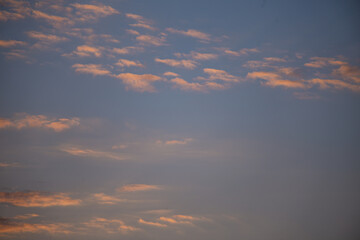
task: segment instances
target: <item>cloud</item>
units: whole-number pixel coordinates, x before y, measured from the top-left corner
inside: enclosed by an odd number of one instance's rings
[[[320,99],[320,96],[314,93],[306,92],[295,92],[292,94],[296,97],[295,98],[302,100],[307,100]]]
[[[321,88],[319,89],[329,89],[333,88],[337,90],[347,89],[356,92],[360,92],[360,85],[357,85],[349,83],[339,80],[329,79],[325,79],[315,78],[311,80],[308,82],[312,85],[317,85]]]
[[[71,66],[74,68],[75,68],[75,72],[90,74],[94,75],[92,76],[110,75],[111,75],[111,72],[108,70],[102,67],[102,65],[98,64],[75,64]]]
[[[252,61],[249,61],[244,64],[243,63],[243,67],[252,68],[252,69],[259,68],[265,68],[270,67],[270,66],[269,62],[254,60],[250,60]]]
[[[13,119],[0,118],[0,129],[5,128],[15,128],[19,130],[25,128],[39,128],[50,129],[56,132],[60,132],[66,130],[75,126],[80,126],[80,119],[75,117],[76,118],[50,118],[46,116],[42,115],[31,115],[24,113],[17,113]]]
[[[208,78],[200,77],[196,78],[199,80],[208,81],[214,81],[218,80],[226,82],[239,82],[240,80],[240,78],[230,74],[223,70],[214,69],[208,68],[203,69],[203,71],[210,76]]]
[[[124,144],[119,144],[121,145],[116,145],[112,146],[112,149],[124,149],[128,148],[128,145]]]
[[[83,157],[103,158],[109,159],[120,160],[125,160],[130,158],[123,156],[110,152],[98,151],[96,150],[83,148],[73,147],[65,147],[61,148],[62,151],[71,155]]]
[[[160,37],[158,37],[150,35],[138,35],[136,38],[136,40],[143,44],[148,44],[156,46],[160,46],[165,45],[165,42],[166,40],[164,36]]]
[[[193,51],[192,50],[189,54],[177,53],[175,53],[175,56],[180,57],[191,58],[197,60],[211,60],[219,58],[217,54],[207,53],[201,53]]]
[[[19,13],[6,11],[7,10],[0,10],[0,21],[5,21],[5,22],[9,20],[17,20],[25,18],[25,16]]]
[[[64,17],[57,16],[53,15],[50,15],[38,10],[32,10],[32,17],[36,18],[37,19],[43,19],[49,23],[50,24],[57,28],[67,25],[71,25],[75,23],[74,22],[68,18]]]
[[[157,142],[158,144],[173,145],[185,145],[193,141],[195,139],[189,138],[187,138],[183,140],[170,140],[164,141],[158,140]]]
[[[12,40],[0,40],[0,47],[4,47],[7,48],[16,46],[21,45],[26,45],[26,43],[22,41]]]
[[[118,48],[113,48],[112,51],[113,52],[117,54],[133,54],[137,52],[139,52],[145,50],[141,47],[129,46],[130,47]]]
[[[192,225],[192,222],[184,220],[177,220],[173,218],[165,217],[160,217],[159,220],[170,223],[171,224],[188,224]]]
[[[193,83],[188,82],[183,79],[179,78],[175,78],[170,80],[174,85],[175,88],[178,88],[185,91],[193,91],[206,92],[209,90],[222,90],[227,88],[227,86],[218,83],[212,82],[208,82],[201,84],[202,83],[192,82]]]
[[[149,74],[140,74],[126,73],[122,73],[116,76],[116,77],[122,80],[126,87],[126,90],[130,90],[129,89],[140,92],[155,92],[155,87],[151,84],[154,82],[164,80],[160,77],[155,75]]]
[[[296,81],[286,80],[281,77],[278,73],[272,72],[252,72],[247,74],[247,78],[250,79],[260,79],[265,80],[264,85],[273,87],[277,87],[279,86],[287,88],[306,88],[306,86],[303,81]]]
[[[6,203],[10,204],[14,206],[23,207],[39,207],[44,208],[42,207],[64,206],[76,206],[80,205],[82,201],[78,199],[73,199],[69,197],[67,193],[53,193],[55,194],[48,193],[38,192],[32,191],[34,192],[0,192],[0,203]]]
[[[0,218],[0,236],[5,236],[9,234],[30,233],[46,232],[52,234],[68,234],[72,232],[70,230],[69,232],[70,224],[57,223],[53,224],[33,224],[14,221],[11,220],[6,218]]]
[[[346,64],[342,64],[339,68],[334,70],[332,73],[335,76],[339,76],[343,78],[343,79],[347,79],[356,83],[360,83],[360,68],[358,67],[352,66],[348,64],[344,63]]]
[[[22,215],[18,215],[12,218],[13,219],[20,220],[24,220],[32,218],[39,217],[39,215],[37,214],[26,214]]]
[[[81,21],[85,21],[96,20],[101,17],[104,17],[115,14],[119,14],[119,12],[113,8],[112,7],[100,4],[96,5],[75,3],[70,5],[76,9],[76,15],[80,18],[77,20]]]
[[[168,225],[164,224],[158,222],[154,222],[146,221],[141,218],[137,221],[141,224],[143,224],[156,227],[168,227],[166,226]]]
[[[130,26],[144,28],[150,30],[157,30],[152,26],[152,22],[139,15],[128,13],[125,16],[128,18],[135,20],[137,22],[134,24],[130,24]]]
[[[125,185],[120,188],[117,189],[118,192],[132,192],[145,191],[156,190],[160,190],[163,188],[157,185],[138,184],[128,184],[130,185]]]
[[[205,33],[192,29],[186,30],[188,31],[179,30],[172,28],[167,28],[166,30],[172,33],[177,34],[183,35],[191,37],[196,38],[203,41],[203,42],[207,42],[210,41],[211,36],[209,34]]]
[[[1,9],[0,12],[0,21],[17,20],[22,19],[29,15],[31,11],[30,7],[30,3],[26,1],[5,0],[2,0],[1,3],[2,7],[6,7],[6,10]]]
[[[145,66],[138,61],[133,61],[125,59],[119,59],[117,63],[114,64],[121,67],[143,67]]]
[[[76,50],[69,54],[63,54],[63,56],[70,57],[74,56],[85,57],[101,57],[102,55],[102,48],[100,47],[95,47],[87,45],[80,45],[82,46],[77,46]]]
[[[99,203],[99,204],[110,205],[114,205],[120,202],[126,202],[127,200],[119,198],[113,196],[107,195],[103,193],[96,193],[92,195],[95,201]]]
[[[155,61],[161,63],[174,67],[180,67],[190,69],[194,69],[196,68],[198,63],[196,61],[190,60],[181,60],[169,59],[165,59],[155,58]]]
[[[0,162],[0,167],[6,168],[9,167],[20,167],[20,164],[16,163],[10,163]]]
[[[254,48],[244,48],[240,50],[236,51],[231,50],[227,48],[217,48],[218,50],[227,55],[234,56],[239,57],[237,56],[247,55],[251,53],[256,53],[261,52],[258,49]]]
[[[329,65],[344,65],[347,63],[342,61],[334,59],[335,58],[317,57],[311,57],[313,58],[309,58],[313,61],[304,64],[304,66],[315,68],[322,68]]]
[[[65,37],[61,37],[54,35],[50,34],[46,34],[34,31],[29,31],[31,32],[27,32],[27,35],[32,38],[36,39],[43,42],[50,43],[55,43],[59,42],[68,41],[69,39]]]
[[[164,76],[173,77],[178,77],[179,75],[179,74],[172,72],[167,72],[163,73]]]
[[[264,60],[272,62],[286,62],[286,60],[281,58],[275,57],[265,57]]]
[[[109,234],[115,234],[120,232],[121,233],[126,234],[129,232],[138,231],[141,229],[131,226],[125,224],[124,221],[117,219],[110,219],[95,217],[97,218],[94,218],[88,222],[83,223],[86,227],[99,229]]]
[[[125,31],[129,34],[134,35],[140,35],[140,33],[138,31],[130,29],[128,29]]]

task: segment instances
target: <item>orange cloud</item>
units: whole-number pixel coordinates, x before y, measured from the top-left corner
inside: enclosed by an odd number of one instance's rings
[[[71,25],[75,23],[69,19],[65,17],[56,16],[54,15],[50,15],[40,11],[36,10],[32,10],[32,16],[37,19],[43,19],[55,27],[60,27],[66,25]]]
[[[138,31],[130,29],[127,29],[126,32],[132,35],[140,35],[140,33]]]
[[[122,81],[125,85],[127,90],[131,89],[132,90],[140,92],[155,92],[155,87],[151,84],[154,82],[164,80],[160,77],[155,75],[149,74],[140,74],[126,73],[122,73],[116,76],[116,77],[122,80]]]
[[[252,68],[252,69],[257,68],[263,68],[270,67],[270,64],[267,62],[263,61],[251,60],[253,61],[249,61],[244,64],[243,63],[243,67]]]
[[[159,141],[161,140],[157,141],[158,144],[173,145],[184,145],[188,144],[188,143],[193,141],[195,139],[189,138],[187,138],[183,140],[175,140]]]
[[[213,81],[220,80],[226,82],[239,82],[240,80],[240,78],[230,74],[223,70],[214,69],[208,68],[203,69],[203,71],[210,76],[208,78],[200,77],[196,78],[199,80],[208,81]]]
[[[265,57],[264,60],[272,62],[286,62],[286,60],[281,58],[275,57]]]
[[[27,35],[32,38],[37,39],[37,40],[50,43],[50,42],[53,43],[65,41],[69,40],[65,37],[60,37],[55,35],[49,34],[44,34],[39,32],[33,31],[29,31],[31,32],[27,32]]]
[[[179,74],[172,72],[166,72],[162,74],[165,76],[174,77],[178,77],[179,75]]]
[[[21,45],[26,45],[26,43],[22,41],[12,40],[0,40],[0,47],[4,47],[7,48],[16,46]]]
[[[90,74],[94,75],[92,76],[110,75],[111,75],[111,72],[106,69],[103,68],[102,65],[96,64],[75,64],[71,66],[74,68],[75,68],[75,72]]]
[[[108,195],[107,195],[103,193],[95,193],[97,194],[93,194],[93,196],[94,200],[100,204],[111,205],[117,204],[117,203],[121,202],[125,202],[128,200],[122,199]]]
[[[207,90],[206,86],[202,84],[198,83],[192,83],[188,82],[183,79],[179,78],[174,78],[169,81],[173,83],[175,88],[178,88],[185,91],[193,91],[206,92]]]
[[[31,233],[46,232],[52,234],[68,234],[72,232],[70,230],[69,232],[70,225],[68,224],[62,224],[58,223],[54,224],[32,224],[20,222],[12,221],[8,219],[4,218],[0,218],[0,236],[5,236],[9,234],[27,233]]]
[[[325,79],[316,78],[309,81],[311,85],[319,85],[320,89],[329,89],[333,88],[339,90],[343,89],[347,89],[356,92],[360,92],[360,85],[357,85],[345,82],[340,80],[326,79]]]
[[[0,128],[14,128],[18,129],[29,128],[41,128],[50,129],[56,132],[60,132],[68,129],[72,127],[80,125],[80,118],[50,118],[46,116],[42,115],[29,115],[25,113],[20,113],[15,115],[15,118],[12,119],[0,118]]]
[[[12,218],[15,219],[20,220],[24,220],[32,218],[39,217],[39,215],[37,214],[26,214],[22,215],[18,215]]]
[[[82,223],[89,228],[95,228],[104,231],[109,234],[115,234],[120,232],[121,233],[126,234],[129,232],[135,231],[139,231],[141,229],[127,225],[121,220],[117,219],[116,219],[96,218],[94,218],[88,222]]]
[[[80,205],[82,201],[78,199],[73,199],[69,197],[67,193],[58,193],[54,194],[38,192],[0,192],[0,203],[6,203],[10,204],[14,206],[23,207],[42,207],[65,206],[75,206]]]
[[[166,30],[172,33],[179,34],[191,37],[196,38],[203,41],[207,42],[210,41],[210,35],[193,29],[190,29],[186,31],[174,29],[172,28],[167,28]]]
[[[128,46],[130,47],[118,48],[113,48],[112,51],[117,54],[131,54],[145,50],[141,47]]]
[[[196,61],[190,60],[183,60],[167,59],[163,59],[155,58],[155,61],[161,63],[174,67],[181,67],[189,69],[194,69],[196,68],[198,63]]]
[[[148,44],[156,46],[160,46],[165,45],[165,37],[158,37],[150,35],[138,35],[136,38],[136,40],[144,44]]]
[[[342,78],[351,80],[352,81],[356,83],[360,83],[360,69],[359,67],[351,66],[345,63],[346,64],[341,65],[338,69],[335,69],[332,73],[333,75],[342,77]]]
[[[117,63],[114,64],[121,67],[143,67],[145,66],[138,61],[133,61],[125,59],[119,59]]]
[[[218,58],[218,56],[217,54],[207,53],[201,53],[193,51],[192,50],[189,54],[175,53],[175,56],[180,57],[191,58],[197,60],[212,60]]]
[[[137,221],[141,224],[143,224],[151,226],[160,227],[167,227],[167,225],[165,224],[160,223],[156,222],[154,222],[146,221],[141,218]]]
[[[31,10],[29,6],[30,6],[30,3],[25,1],[6,0],[2,0],[1,3],[2,7],[4,6],[8,9],[6,10],[1,9],[0,12],[0,21],[17,20],[22,19],[29,15]]]
[[[136,23],[134,24],[130,24],[130,26],[137,27],[139,27],[151,30],[156,30],[152,25],[151,21],[147,20],[143,17],[139,15],[128,13],[127,12],[126,17],[127,17],[136,21]]]
[[[10,163],[0,162],[0,167],[6,168],[9,167],[19,167],[21,166],[17,163]],[[0,126],[1,124],[1,118],[0,120]]]
[[[301,81],[297,81],[285,80],[277,73],[271,72],[252,72],[247,74],[247,78],[252,79],[261,79],[266,81],[264,84],[268,86],[274,87],[281,86],[287,88],[306,88],[305,84]]]
[[[248,55],[250,53],[256,53],[261,52],[258,49],[254,48],[244,48],[240,50],[236,51],[231,50],[227,48],[216,48],[220,51],[227,55],[236,56],[236,57],[244,55]]]
[[[62,56],[72,57],[70,56],[88,57],[101,57],[102,55],[102,48],[100,47],[95,47],[87,45],[80,45],[82,46],[77,46],[76,50],[69,54],[65,54]]]
[[[65,147],[61,149],[62,151],[67,153],[71,155],[83,157],[103,158],[105,158],[117,160],[124,160],[128,159],[128,157],[122,156],[119,155],[111,152],[97,151],[98,150],[80,148],[76,147]]]
[[[304,64],[305,66],[315,68],[322,68],[328,65],[341,65],[346,64],[346,63],[342,61],[336,60],[334,58],[318,57],[311,57],[313,58],[309,58],[313,61]]]
[[[162,188],[160,186],[156,185],[138,184],[131,184],[129,185],[125,185],[120,188],[117,189],[118,192],[133,192],[144,191],[157,190],[161,190]]]
[[[119,12],[113,8],[112,7],[100,4],[99,5],[83,4],[75,3],[70,5],[77,9],[76,14],[78,16],[80,21],[83,21],[96,20],[101,17],[104,17],[115,14],[119,14]]]

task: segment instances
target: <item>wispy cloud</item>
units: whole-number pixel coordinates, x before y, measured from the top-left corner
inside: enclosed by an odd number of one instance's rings
[[[118,192],[132,192],[147,191],[156,190],[160,190],[163,188],[160,186],[156,185],[138,184],[128,184],[130,185],[125,185],[117,189]]]
[[[40,32],[32,31],[28,32],[27,31],[27,35],[32,38],[36,39],[42,42],[49,43],[55,43],[59,42],[68,41],[69,39],[65,37],[61,37],[56,35],[49,34],[45,34]]]
[[[129,157],[125,156],[110,152],[100,151],[86,148],[72,147],[62,147],[61,150],[71,155],[83,157],[89,157],[102,159],[106,158],[104,159],[124,160],[129,159]]]
[[[116,76],[116,77],[122,80],[122,81],[125,85],[127,90],[132,90],[140,92],[155,92],[155,87],[151,84],[154,82],[164,80],[160,77],[155,75],[149,74],[140,74],[126,73],[122,73]]]
[[[124,54],[124,55],[128,54],[132,54],[143,51],[144,49],[144,48],[136,46],[128,46],[130,47],[118,48],[113,48],[112,51],[117,54],[122,54],[120,55]]]
[[[181,78],[175,78],[170,80],[170,82],[174,84],[174,88],[178,88],[185,91],[190,91],[207,92],[210,90],[222,90],[227,88],[227,86],[214,82],[207,82],[203,83],[193,82],[189,82]]]
[[[75,64],[71,66],[74,68],[75,68],[75,72],[88,74],[92,74],[93,76],[110,75],[111,75],[111,72],[103,67],[102,65],[98,64]]]
[[[265,57],[264,59],[265,61],[274,62],[287,62],[285,59],[276,57]]]
[[[7,48],[22,45],[26,45],[26,43],[22,41],[12,40],[0,40],[0,47],[4,47]]]
[[[203,41],[204,42],[209,42],[211,38],[212,37],[208,34],[203,32],[197,31],[199,30],[190,29],[185,31],[183,30],[179,30],[172,28],[167,28],[166,30],[171,33],[178,34],[195,38]]]
[[[30,214],[18,215],[12,218],[13,219],[20,220],[24,220],[32,218],[39,217],[39,215],[37,214],[31,213],[33,214]]]
[[[5,168],[18,167],[22,166],[18,163],[12,163],[0,162],[0,167]]]
[[[138,35],[136,38],[136,40],[143,44],[157,46],[161,46],[165,45],[166,38],[164,36],[158,37],[150,35]]]
[[[128,200],[112,196],[104,194],[105,193],[96,193],[92,195],[94,200],[100,204],[109,205],[114,205],[119,203],[120,202],[125,202]]]
[[[164,76],[171,77],[178,77],[179,75],[179,74],[172,72],[167,72],[163,73]]]
[[[158,144],[173,145],[185,145],[193,141],[195,139],[190,138],[186,138],[182,140],[171,140],[163,141],[159,140],[155,142]]]
[[[86,45],[80,45],[82,46],[77,46],[76,50],[69,54],[63,54],[63,56],[70,57],[76,56],[81,57],[101,57],[103,48],[101,47],[97,47]]]
[[[180,53],[175,53],[174,55],[178,57],[190,58],[196,60],[211,60],[219,58],[217,54],[209,53],[203,53],[192,51],[188,54]]]
[[[126,17],[132,19],[136,21],[136,23],[132,24],[130,24],[130,26],[144,28],[150,30],[157,30],[152,26],[152,22],[139,15],[130,13],[128,13],[127,12]]]
[[[360,85],[357,85],[346,82],[340,80],[332,79],[325,79],[316,78],[312,79],[308,82],[312,85],[317,85],[321,88],[319,89],[334,89],[338,90],[347,89],[356,92],[360,92]]]
[[[174,67],[180,67],[190,69],[194,69],[196,68],[198,63],[196,61],[190,60],[183,60],[169,59],[165,59],[155,58],[154,60],[157,62],[161,63]]]
[[[223,70],[214,69],[210,68],[206,68],[202,70],[207,74],[210,76],[207,78],[201,77],[197,77],[198,80],[207,81],[214,81],[218,80],[226,82],[239,82],[241,78],[230,74]]]
[[[36,19],[42,19],[46,21],[50,24],[57,28],[59,28],[68,25],[73,25],[74,23],[73,21],[66,17],[63,17],[54,15],[50,15],[41,11],[37,10],[32,10],[32,17],[34,17]]]
[[[79,126],[80,124],[80,119],[75,117],[76,118],[51,118],[44,115],[31,115],[24,113],[15,114],[14,118],[10,119],[4,118],[0,118],[0,129],[9,128],[14,128],[19,130],[25,128],[39,128],[50,129],[56,132],[60,132],[68,129],[72,127]]]
[[[129,232],[138,231],[141,229],[128,225],[125,224],[124,221],[117,219],[113,219],[101,218],[97,217],[87,222],[85,222],[82,224],[89,228],[93,228],[98,229],[104,231],[109,234],[123,233],[124,234],[128,233]]]
[[[73,199],[66,193],[54,193],[32,192],[0,192],[0,203],[6,203],[10,204],[14,206],[23,207],[44,207],[65,206],[75,206],[79,205],[83,202],[78,199]]]
[[[167,227],[167,225],[162,223],[156,222],[154,222],[143,220],[141,217],[138,221],[138,223],[147,225],[157,227]]]
[[[125,67],[144,67],[144,65],[138,61],[134,61],[125,59],[119,59],[117,63],[115,63],[116,66]]]
[[[223,53],[223,54],[237,57],[240,56],[247,55],[251,53],[256,53],[261,52],[256,48],[244,48],[237,51],[232,50],[228,48],[215,48],[218,50]]]
[[[258,71],[260,72],[252,72],[247,74],[247,78],[250,79],[261,79],[266,81],[262,83],[264,84],[264,85],[272,87],[277,87],[279,86],[287,88],[301,88],[305,89],[307,87],[306,86],[303,81],[295,81],[284,79],[283,79],[281,75],[275,72],[262,72]]]
[[[115,14],[119,14],[119,12],[115,9],[109,6],[104,5],[100,4],[96,5],[88,4],[83,4],[75,3],[70,5],[76,9],[76,14],[79,20],[82,21],[96,20],[101,17],[104,17]]]

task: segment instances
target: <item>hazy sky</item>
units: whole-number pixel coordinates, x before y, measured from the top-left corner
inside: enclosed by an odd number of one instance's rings
[[[236,239],[249,240],[280,239],[303,240],[354,240],[360,237],[360,28],[359,1],[261,0],[121,0],[87,1],[44,0],[38,1],[0,0],[0,239],[140,240],[144,239],[163,240],[198,239],[203,240]]]

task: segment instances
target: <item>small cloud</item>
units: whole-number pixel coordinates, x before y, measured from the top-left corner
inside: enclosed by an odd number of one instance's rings
[[[146,221],[141,218],[138,220],[138,223],[147,225],[157,227],[168,227],[166,226],[168,225],[164,224],[158,222],[154,222]]]
[[[90,157],[103,159],[104,158],[118,160],[125,160],[130,158],[123,156],[110,152],[107,152],[90,149],[74,147],[65,147],[60,149],[63,151],[71,155],[83,157]]]
[[[116,145],[112,146],[112,149],[124,149],[128,148],[128,145],[124,144],[119,144],[121,145]]]
[[[157,142],[158,144],[173,145],[185,145],[193,141],[195,139],[189,138],[185,138],[187,139],[179,140],[170,140],[164,141],[158,140]]]
[[[118,48],[113,48],[112,51],[114,53],[123,55],[124,53],[124,55],[128,54],[132,54],[143,51],[144,49],[142,47],[128,46],[130,47]]]
[[[180,67],[190,69],[194,69],[196,68],[198,63],[196,61],[190,60],[183,60],[169,59],[165,59],[155,58],[155,61],[161,63],[174,67]]]
[[[10,48],[10,47],[26,45],[26,43],[22,41],[12,40],[0,40],[0,47]]]
[[[109,205],[114,205],[119,203],[120,202],[126,202],[127,200],[119,198],[113,196],[107,195],[103,193],[96,193],[92,195],[94,200],[98,203],[100,204]]]
[[[63,56],[70,57],[76,56],[81,57],[101,57],[102,55],[102,50],[104,50],[100,47],[96,47],[87,45],[80,45],[82,46],[77,46],[76,50],[69,54],[63,54]]]
[[[121,67],[143,67],[145,66],[138,61],[133,61],[125,59],[119,59],[117,63],[114,64]]]
[[[217,54],[209,53],[201,53],[193,51],[192,50],[189,54],[177,53],[174,54],[175,56],[180,57],[190,58],[196,60],[211,60],[219,58]]]
[[[307,100],[320,99],[320,96],[314,93],[306,92],[295,92],[292,94],[296,97],[295,98],[302,100]]]
[[[346,82],[340,80],[332,79],[325,79],[315,78],[309,81],[310,85],[317,85],[321,88],[319,89],[334,89],[338,90],[347,89],[356,92],[360,92],[360,85],[357,85]]]
[[[240,80],[240,78],[230,74],[223,70],[213,69],[209,68],[202,69],[204,70],[202,71],[210,76],[208,78],[200,77],[196,78],[199,80],[206,81],[214,81],[218,80],[226,82],[239,82]]]
[[[89,228],[93,228],[98,229],[104,231],[109,234],[114,234],[119,233],[126,234],[129,232],[138,231],[141,229],[131,226],[125,224],[124,221],[117,219],[109,219],[96,217],[91,220],[87,222],[85,222],[82,224]]]
[[[295,81],[283,79],[278,73],[274,72],[252,72],[247,74],[247,78],[250,79],[260,79],[265,80],[264,85],[272,87],[277,87],[279,86],[287,88],[306,88],[306,86],[303,81]]]
[[[125,85],[127,90],[131,89],[132,90],[140,92],[155,92],[155,87],[151,84],[154,82],[164,80],[160,77],[155,75],[149,74],[140,74],[126,73],[122,73],[116,76],[116,77],[122,80],[122,81]]]
[[[76,13],[74,13],[78,16],[77,20],[81,21],[85,21],[96,20],[101,17],[104,17],[115,14],[119,14],[119,12],[115,9],[109,6],[104,5],[100,4],[99,5],[85,4],[84,4],[75,3],[70,5],[76,9]]]
[[[136,21],[136,23],[135,24],[131,24],[129,25],[133,27],[137,27],[144,28],[150,30],[157,30],[152,26],[152,22],[139,15],[135,14],[128,13],[125,15],[128,19],[129,18]]]
[[[220,90],[225,89],[228,87],[226,86],[218,83],[212,82],[199,83],[195,82],[188,82],[181,78],[175,78],[170,80],[174,85],[175,88],[178,88],[185,91],[193,91],[204,92],[208,92],[208,90]]]
[[[39,215],[37,214],[26,214],[22,215],[18,215],[12,218],[13,219],[20,220],[24,220],[32,218],[39,217]]]
[[[138,184],[128,184],[130,185],[125,185],[120,188],[117,189],[118,192],[132,192],[145,191],[158,190],[162,190],[162,187],[161,187],[157,185]]]
[[[136,38],[136,40],[143,44],[146,44],[156,46],[161,46],[165,45],[165,42],[166,40],[164,36],[160,37],[158,37],[150,35],[138,35]]]
[[[287,62],[285,59],[276,57],[265,57],[264,59],[265,61],[274,62]]]
[[[46,43],[55,43],[59,42],[68,41],[68,38],[64,37],[60,37],[55,35],[50,34],[46,34],[34,31],[27,32],[27,34],[30,37]]]
[[[231,50],[228,48],[216,48],[224,54],[227,55],[238,57],[238,56],[247,55],[251,53],[256,53],[261,52],[258,49],[254,48],[244,48],[240,50],[236,51]]]
[[[270,66],[269,62],[254,60],[250,60],[252,61],[249,61],[244,64],[243,63],[243,67],[254,69],[259,68],[265,68],[270,67]]]
[[[5,128],[15,128],[19,130],[25,128],[39,128],[50,129],[56,132],[60,132],[66,130],[75,126],[80,126],[80,118],[50,118],[46,116],[42,115],[31,115],[24,113],[18,113],[11,119],[4,118],[0,118],[0,129]]]
[[[0,192],[0,203],[6,203],[10,204],[14,206],[23,207],[42,207],[65,206],[75,206],[80,205],[82,201],[78,199],[73,199],[69,197],[69,194],[65,193],[55,193],[55,194],[39,192]]]
[[[204,42],[209,42],[211,37],[209,34],[205,33],[192,29],[186,30],[186,31],[174,29],[175,28],[167,28],[166,30],[171,33],[178,34],[191,37],[196,38],[203,41]]]
[[[173,77],[178,77],[179,75],[179,74],[172,72],[167,72],[163,73],[164,76]]]
[[[138,31],[130,29],[128,29],[125,31],[129,34],[134,35],[140,35],[140,33]]]
[[[61,27],[65,25],[70,25],[74,24],[74,22],[68,18],[52,15],[47,14],[41,11],[36,10],[32,10],[32,17],[36,18],[37,19],[42,19],[46,21],[50,24],[57,28]]]
[[[102,65],[98,64],[75,64],[71,66],[74,68],[75,68],[75,72],[82,73],[91,74],[94,76],[108,75],[109,77],[111,74],[111,72],[103,67]]]
[[[0,167],[5,168],[18,167],[22,166],[18,163],[10,163],[0,162]]]

